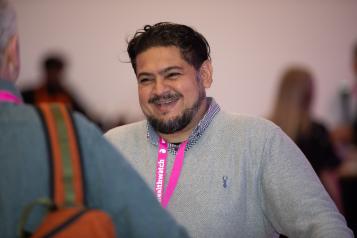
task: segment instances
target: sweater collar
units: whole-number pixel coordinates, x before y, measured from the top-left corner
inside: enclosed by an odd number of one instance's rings
[[[187,145],[185,151],[187,151],[195,144],[196,144],[199,139],[210,124],[215,116],[220,110],[219,106],[213,98],[209,97],[208,96],[208,101],[209,107],[203,118],[200,121],[189,137]],[[158,140],[159,136],[149,122],[147,122],[147,137],[148,139],[153,145],[158,146]],[[176,144],[168,143],[168,148],[169,152],[175,155],[178,149],[179,145],[180,144]]]

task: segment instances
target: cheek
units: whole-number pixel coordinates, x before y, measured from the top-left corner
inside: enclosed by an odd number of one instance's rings
[[[187,88],[181,90],[181,93],[182,91],[189,101],[194,100],[199,96],[199,93],[201,89],[200,89],[199,85],[195,84],[193,84],[188,87],[185,87]]]
[[[141,98],[145,97],[145,93],[146,95],[145,90],[146,92],[145,88],[138,86],[138,94],[139,98]]]
[[[150,95],[148,91],[143,89],[138,89],[138,93],[139,99],[140,104],[143,105],[147,104],[149,99]]]

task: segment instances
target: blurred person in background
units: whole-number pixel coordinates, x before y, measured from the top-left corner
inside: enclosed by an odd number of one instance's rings
[[[347,80],[341,80],[342,84],[340,88],[338,96],[336,105],[333,106],[335,116],[334,121],[332,127],[333,131],[333,137],[335,141],[339,144],[346,145],[357,145],[357,42],[352,50],[351,59],[351,68],[353,75],[353,81],[350,85]]]
[[[35,104],[46,102],[46,103],[55,102],[66,104],[66,106],[83,114],[85,114],[83,109],[80,105],[76,96],[65,84],[66,65],[67,63],[65,59],[62,55],[53,53],[48,55],[44,58],[41,66],[42,70],[42,76],[41,80],[42,84],[40,86],[33,89],[25,90],[22,93],[23,98],[26,103]]]
[[[15,86],[20,68],[19,45],[15,12],[12,6],[5,0],[0,0],[0,135],[0,237],[5,238],[17,237],[17,229],[20,222],[21,213],[26,206],[39,198],[50,197],[51,185],[47,142],[45,132],[38,113],[35,107],[23,103],[20,92]],[[72,113],[82,156],[85,181],[85,194],[88,208],[97,208],[105,211],[111,216],[116,227],[118,237],[187,237],[186,233],[159,204],[145,183],[121,155],[102,136],[101,132],[91,123],[78,113]],[[45,215],[44,209],[37,209],[32,213],[25,230],[32,233]]]
[[[73,110],[79,112],[84,115],[93,122],[103,131],[103,126],[99,120],[95,115],[91,115],[87,109],[83,105],[78,95],[73,88],[69,86],[67,78],[66,79],[68,61],[64,55],[65,54],[57,53],[52,52],[54,53],[49,53],[44,56],[41,66],[42,71],[41,82],[40,86],[34,88],[22,90],[22,96],[25,103],[33,104],[35,105],[41,103],[62,103]]]
[[[279,83],[276,100],[270,119],[276,124],[295,142],[305,155],[309,161],[325,187],[333,199],[340,210],[342,211],[342,207],[337,172],[337,170],[341,162],[335,151],[334,146],[330,138],[329,132],[323,123],[315,119],[312,113],[312,107],[315,91],[314,84],[314,78],[311,72],[306,67],[292,66],[283,73]]]
[[[357,41],[352,50],[351,59],[351,67],[353,74],[353,81],[351,86],[345,83],[339,92],[338,102],[337,113],[338,119],[332,129],[332,138],[338,149],[340,156],[343,160],[343,163],[339,170],[340,181],[342,198],[345,208],[344,210],[345,216],[349,226],[354,230],[355,234],[357,234],[357,159]]]
[[[350,94],[350,97],[353,98],[354,103],[349,103],[353,105],[353,112],[351,117],[352,119],[352,124],[353,132],[352,141],[355,146],[357,146],[357,43],[356,43],[353,50],[352,61],[352,69],[354,77],[354,86]]]

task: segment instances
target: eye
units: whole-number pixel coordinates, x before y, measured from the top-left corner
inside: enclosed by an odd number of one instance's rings
[[[151,82],[152,80],[152,78],[148,77],[141,77],[138,79],[138,83],[141,84],[147,84]]]
[[[171,79],[175,79],[179,77],[181,74],[182,73],[176,72],[171,72],[167,74],[166,77],[167,78]]]

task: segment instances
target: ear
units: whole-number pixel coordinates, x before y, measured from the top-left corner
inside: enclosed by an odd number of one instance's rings
[[[18,36],[14,35],[9,40],[4,52],[4,66],[8,76],[10,80],[16,80],[19,72],[20,63],[19,50],[19,43]]]
[[[202,84],[204,87],[205,88],[210,88],[211,85],[213,80],[212,78],[213,70],[212,65],[210,60],[205,60],[202,64],[199,70],[199,73]]]
[[[19,64],[19,40],[17,35],[13,35],[15,36],[11,37],[6,48],[5,55],[9,64]]]

